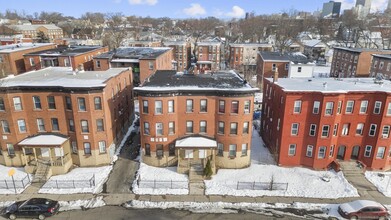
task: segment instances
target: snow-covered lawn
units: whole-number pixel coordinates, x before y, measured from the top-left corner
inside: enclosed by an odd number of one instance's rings
[[[388,197],[391,197],[391,172],[374,172],[369,171],[365,172],[365,177],[374,185],[375,185],[379,192],[380,192],[383,194]]]
[[[132,186],[133,192],[136,194],[149,194],[153,195],[170,194],[189,194],[188,185],[188,176],[184,174],[179,174],[176,167],[171,167],[161,168],[150,166],[140,162],[140,167],[138,171],[137,176]],[[173,187],[171,187],[171,181],[173,181],[172,184]],[[139,187],[138,182],[140,185]]]
[[[88,200],[84,200],[66,201],[59,201],[60,205],[60,210],[58,211],[66,211],[80,209],[84,209],[101,207],[106,205],[104,201],[103,200],[103,196],[99,196]]]
[[[222,195],[245,196],[284,196],[297,197],[328,198],[353,197],[359,196],[356,189],[346,180],[341,172],[337,173],[333,171],[315,171],[310,169],[297,167],[293,168],[287,168],[276,166],[274,161],[267,148],[263,147],[263,142],[257,131],[253,130],[251,160],[251,167],[243,169],[220,169],[216,175],[212,176],[212,180],[205,180],[206,190],[206,195]],[[269,186],[272,179],[274,183],[283,183],[287,184],[287,190],[265,190],[237,189],[238,181],[245,182],[263,182]],[[329,181],[324,181],[325,178]]]
[[[39,193],[58,194],[64,194],[87,193],[92,193],[96,194],[101,192],[103,184],[105,183],[112,168],[112,166],[102,166],[104,167],[80,168],[76,168],[72,170],[66,174],[53,176],[49,179],[39,191]],[[93,185],[90,181],[92,178],[95,183]],[[56,187],[58,183],[59,188]]]
[[[16,187],[16,194],[20,194],[21,193],[30,185],[30,180],[32,180],[32,175],[26,173],[23,167],[8,167],[1,165],[0,166],[0,194],[15,194],[15,190]],[[11,169],[15,169],[15,173],[13,176],[15,182],[15,189],[14,187],[12,179],[12,177],[8,175],[8,173]]]

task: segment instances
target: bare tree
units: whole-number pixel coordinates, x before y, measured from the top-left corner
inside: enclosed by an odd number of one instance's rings
[[[48,23],[51,23],[56,24],[61,21],[64,21],[65,19],[65,17],[61,14],[63,13],[55,12],[48,12],[42,11],[39,16],[39,19],[44,20]]]
[[[378,31],[381,33],[381,37],[383,48],[384,49],[391,49],[391,9],[390,9],[388,10],[387,10],[383,13],[378,12],[373,15],[374,19],[373,18],[374,23],[372,25],[373,30]]]
[[[89,21],[90,23],[95,25],[104,24],[105,20],[105,14],[97,12],[93,13],[94,12],[87,12],[81,16],[81,19],[84,20]]]
[[[106,14],[106,26],[104,30],[103,39],[102,37],[103,45],[104,45],[109,47],[109,49],[114,49],[120,47],[127,36],[128,34],[128,24],[127,20],[123,14],[121,13],[110,13]]]
[[[280,52],[284,53],[286,52],[290,42],[296,38],[299,32],[299,27],[298,23],[294,18],[289,16],[290,15],[283,15],[285,16],[281,16],[275,20],[275,27],[274,31],[276,43],[276,47],[278,48]]]

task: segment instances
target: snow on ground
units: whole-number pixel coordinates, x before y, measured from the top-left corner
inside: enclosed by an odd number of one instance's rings
[[[13,184],[12,177],[8,175],[8,173],[11,169],[15,169],[15,173],[13,176],[15,183],[16,190],[16,194],[20,194],[24,191],[26,187],[30,185],[30,181],[28,180],[32,180],[32,175],[26,173],[23,167],[8,167],[1,165],[0,166],[0,194],[15,194],[15,189]]]
[[[378,190],[380,192],[386,196],[389,197],[391,197],[391,172],[377,172],[367,171],[366,173],[365,171],[365,176]]]
[[[118,148],[117,148],[113,157],[113,162],[117,161],[118,160],[118,156],[120,153],[126,141],[132,132],[134,132],[138,133],[139,127],[140,126],[135,126],[135,122],[138,120],[139,116],[137,115],[135,115],[135,117],[133,121],[131,126],[129,128],[127,132],[123,138]]]
[[[60,210],[58,211],[66,211],[80,209],[85,209],[101,207],[106,205],[104,201],[103,200],[103,196],[99,196],[88,200],[84,200],[66,201],[59,201],[60,205]]]
[[[206,195],[220,195],[249,196],[253,197],[260,196],[282,196],[299,197],[322,198],[359,197],[357,190],[346,180],[341,172],[337,173],[333,171],[315,171],[310,169],[297,167],[293,168],[287,168],[276,166],[274,161],[267,148],[265,148],[262,140],[257,131],[253,130],[251,160],[251,167],[243,169],[220,169],[216,175],[212,176],[212,180],[205,180],[206,190]],[[265,182],[265,186],[270,185],[271,179],[275,183],[288,183],[287,190],[261,190],[241,189],[237,190],[238,181],[249,182]],[[325,178],[330,181],[324,181]],[[251,183],[247,186],[251,187]]]
[[[111,170],[112,170],[112,166],[101,166],[103,167],[80,168],[76,168],[72,170],[66,174],[53,176],[49,179],[39,191],[39,193],[56,194],[64,194],[87,193],[101,193],[103,185],[106,181]],[[89,180],[94,177],[95,186],[91,186],[91,182]],[[57,184],[61,187],[57,190]]]
[[[133,183],[132,187],[134,194],[144,194],[159,195],[172,194],[183,195],[189,193],[188,186],[188,182],[189,180],[187,174],[181,174],[177,173],[177,167],[170,167],[162,168],[150,166],[140,161],[140,167],[137,173],[137,176]],[[153,188],[155,179],[157,184],[157,188]],[[173,188],[171,188],[171,179],[173,182]],[[139,188],[138,182],[143,186]],[[158,181],[168,181],[164,183]],[[179,187],[175,187],[176,184]]]

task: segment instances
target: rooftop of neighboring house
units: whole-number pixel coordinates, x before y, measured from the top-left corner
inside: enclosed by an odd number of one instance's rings
[[[172,46],[176,45],[183,46],[188,44],[188,42],[184,41],[167,41],[163,42],[163,45],[168,46]]]
[[[128,70],[128,68],[115,68],[104,71],[80,71],[76,72],[68,67],[49,67],[36,71],[31,71],[20,75],[14,76],[9,76],[0,80],[0,88],[38,88],[36,87],[45,88],[102,88],[106,86],[107,80],[113,77],[118,75],[122,72]]]
[[[274,45],[267,43],[232,43],[228,45],[231,47],[271,47]]]
[[[334,49],[344,50],[347,51],[359,53],[364,52],[389,52],[391,55],[391,50],[378,49],[368,48],[356,48],[340,47],[334,47]]]
[[[94,50],[102,48],[102,46],[83,46],[76,45],[72,46],[58,46],[57,48],[34,52],[26,54],[23,55],[26,56],[33,55],[46,56],[74,56],[82,54],[93,51]]]
[[[302,41],[304,45],[304,46],[311,47],[326,47],[326,43],[325,45],[321,40],[313,39],[311,40],[304,40]]]
[[[103,53],[93,58],[108,59],[133,59],[131,60],[138,59],[155,59],[161,55],[171,50],[172,50],[172,48],[166,47],[121,47],[105,53]]]
[[[37,24],[35,25],[13,25],[7,26],[10,28],[22,31],[34,31],[38,29],[39,27],[43,27],[50,30],[62,30],[61,28],[53,24]]]
[[[312,61],[308,59],[305,55],[299,52],[288,53],[272,52],[260,51],[262,52],[258,52],[258,53],[262,58],[265,61],[269,61],[269,62],[273,61],[278,62],[286,62],[301,63],[305,63],[312,62]]]
[[[374,58],[375,57],[386,59],[390,59],[391,61],[391,54],[373,54]]]
[[[202,42],[197,42],[197,45],[200,46],[220,46],[221,44],[221,42],[213,41],[207,41]]]
[[[12,44],[0,46],[0,53],[9,53],[26,50],[29,49],[42,47],[43,46],[54,45],[54,43],[19,43],[17,44]]]
[[[375,91],[391,93],[391,81],[387,80],[378,79],[372,78],[279,78],[276,84],[281,87],[284,91],[289,92],[310,92],[333,93],[363,92],[375,92]],[[265,79],[270,82],[274,82],[272,78]]]
[[[231,91],[254,92],[260,89],[251,87],[249,83],[233,71],[220,71],[208,74],[194,74],[179,72],[174,71],[176,70],[158,70],[139,87],[135,88],[135,90],[140,91],[160,92],[167,91]]]

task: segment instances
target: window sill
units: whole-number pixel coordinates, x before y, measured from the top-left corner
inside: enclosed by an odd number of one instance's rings
[[[91,154],[84,154],[85,157],[89,157],[93,155]]]
[[[235,159],[237,157],[235,156],[230,156],[227,158],[231,159]]]
[[[33,109],[33,111],[41,112],[43,110],[41,109]]]
[[[107,152],[100,152],[99,155],[103,155],[107,154]]]

